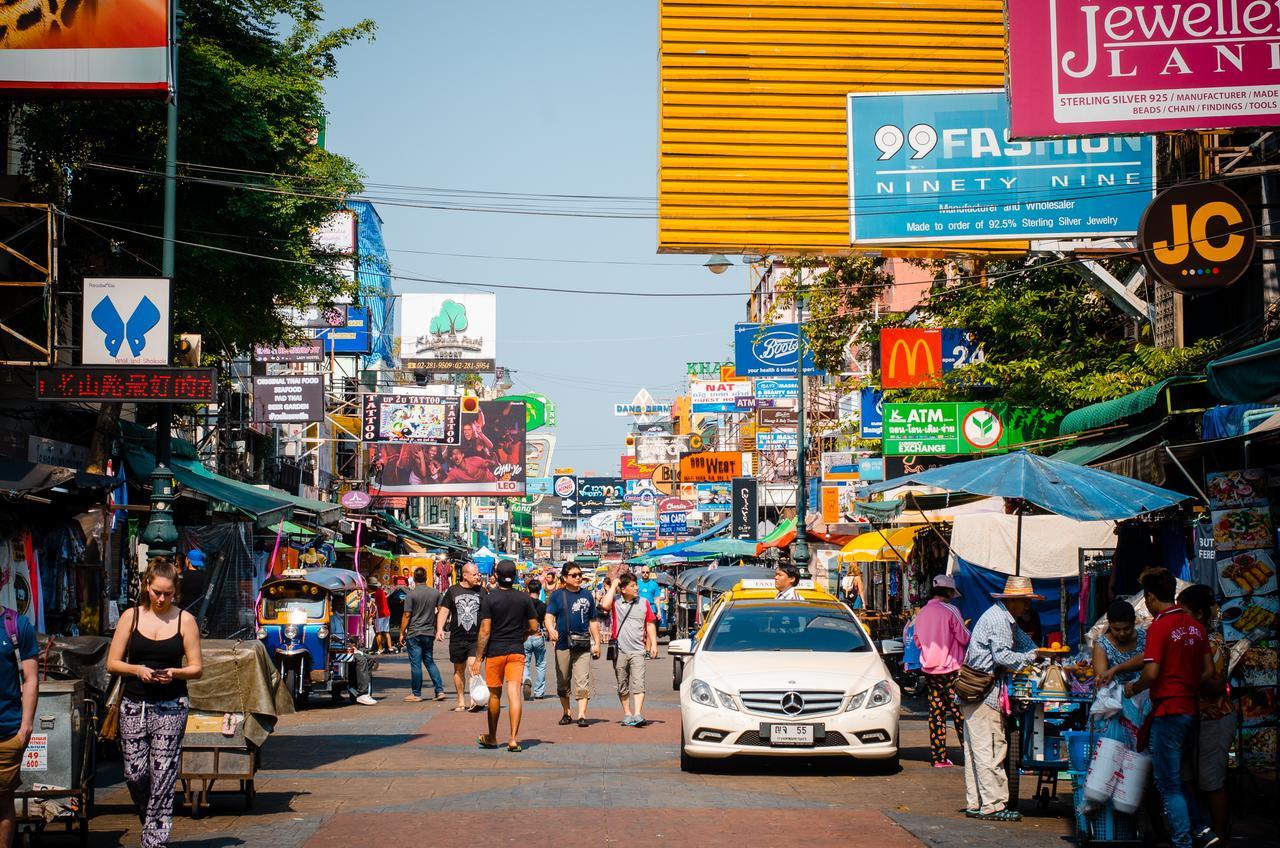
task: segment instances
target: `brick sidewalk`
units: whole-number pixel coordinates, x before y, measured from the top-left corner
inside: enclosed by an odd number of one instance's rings
[[[1071,832],[1062,808],[1040,816],[1024,801],[1025,822],[1008,826],[973,822],[956,813],[964,805],[961,769],[934,770],[928,766],[924,722],[916,714],[904,717],[902,770],[894,775],[877,775],[855,763],[765,759],[731,764],[710,774],[685,775],[678,765],[679,718],[667,658],[650,665],[649,727],[624,729],[608,664],[595,663],[591,727],[559,726],[560,707],[554,698],[526,705],[522,731],[525,753],[478,750],[474,738],[485,731],[484,715],[450,713],[453,701],[406,704],[408,669],[404,655],[384,657],[376,681],[379,706],[336,705],[320,697],[308,711],[285,718],[262,752],[256,809],[247,811],[239,794],[215,795],[211,813],[196,821],[180,811],[175,819],[174,844],[195,848],[266,846],[273,848],[345,848],[375,839],[381,845],[474,846],[478,844],[578,845],[647,842],[689,845],[767,844],[800,839],[813,847],[866,841],[889,848],[975,845],[999,840],[1007,848],[1056,844]],[[91,846],[138,845],[138,825],[115,763],[103,766]],[[505,741],[505,710],[498,737]]]

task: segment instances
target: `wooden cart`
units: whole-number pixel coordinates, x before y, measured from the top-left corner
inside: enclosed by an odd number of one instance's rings
[[[246,809],[253,809],[256,791],[255,778],[258,762],[258,749],[253,743],[245,739],[243,721],[237,720],[234,733],[228,736],[222,733],[223,714],[192,710],[189,716],[181,754],[179,786],[183,801],[193,818],[198,818],[209,809],[212,794],[218,781],[234,781],[237,788],[225,791],[243,794]]]

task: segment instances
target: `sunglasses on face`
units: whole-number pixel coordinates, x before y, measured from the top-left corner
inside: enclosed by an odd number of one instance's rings
[[[582,574],[579,572],[573,572],[566,574],[566,578],[581,578]]]

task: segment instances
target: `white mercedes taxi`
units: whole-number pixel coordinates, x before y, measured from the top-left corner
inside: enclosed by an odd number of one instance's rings
[[[847,606],[803,580],[798,601],[776,600],[772,580],[745,580],[717,599],[695,638],[670,642],[668,650],[675,660],[680,693],[682,770],[697,771],[703,760],[742,755],[789,756],[841,756],[880,761],[891,769],[898,760],[900,692],[866,631]]]

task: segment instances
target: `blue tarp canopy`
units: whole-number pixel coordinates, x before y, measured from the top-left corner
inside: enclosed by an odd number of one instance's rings
[[[1062,632],[1066,643],[1077,647],[1080,643],[1079,602],[1079,577],[1032,579],[1034,592],[1044,597],[1044,601],[1032,601],[1032,608],[1039,615],[1043,633]],[[1007,574],[984,568],[957,557],[952,575],[961,594],[954,602],[965,619],[975,622],[994,603],[990,593],[1002,591],[1008,578]],[[1062,589],[1066,588],[1066,627],[1062,628]]]
[[[1021,499],[1056,514],[1082,521],[1124,519],[1174,506],[1188,499],[1187,495],[1098,469],[1018,451],[1013,453],[954,464],[875,484],[869,489],[873,493],[911,484],[997,497]]]
[[[633,563],[650,562],[662,556],[682,556],[698,543],[715,537],[729,530],[731,519],[725,519],[703,532],[690,539],[660,548],[651,550],[640,556],[634,557],[628,561]]]

